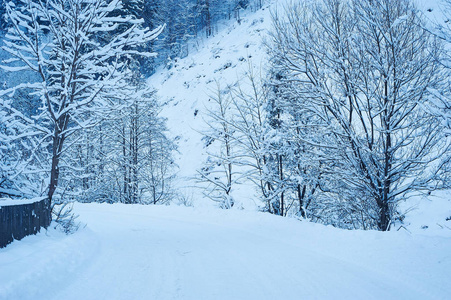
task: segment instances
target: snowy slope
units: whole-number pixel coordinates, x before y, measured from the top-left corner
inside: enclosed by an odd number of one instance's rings
[[[179,152],[176,156],[176,162],[179,167],[176,186],[183,194],[197,205],[208,205],[212,203],[208,200],[202,200],[201,191],[197,190],[193,178],[206,159],[206,151],[201,133],[207,128],[205,124],[206,112],[211,106],[210,97],[215,94],[219,83],[222,89],[239,81],[246,89],[246,84],[243,80],[250,68],[257,75],[261,74],[266,55],[262,43],[271,22],[269,4],[262,9],[261,11],[243,13],[241,24],[234,20],[227,21],[220,25],[222,29],[214,37],[196,40],[197,46],[187,58],[172,61],[170,71],[163,67],[149,79],[149,84],[157,89],[160,101],[166,104],[161,115],[168,119],[168,126],[171,138],[176,138]],[[243,205],[250,205],[256,207],[251,200]]]
[[[437,236],[412,235],[404,231],[384,233],[380,232],[348,231],[256,212],[232,210],[200,209],[172,206],[149,206],[94,204],[76,204],[75,210],[88,226],[71,236],[64,236],[53,230],[16,242],[4,249],[0,249],[0,299],[227,299],[448,299],[451,292],[451,230],[447,235]]]

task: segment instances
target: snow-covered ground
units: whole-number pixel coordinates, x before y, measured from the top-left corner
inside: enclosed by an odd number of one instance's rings
[[[169,206],[149,206],[94,204],[76,204],[75,210],[80,216],[79,220],[89,225],[73,235],[66,236],[53,229],[15,242],[6,248],[0,250],[0,299],[241,299],[448,299],[451,294],[451,230],[419,234],[409,233],[405,230],[385,233],[372,231],[348,231],[257,212]]]

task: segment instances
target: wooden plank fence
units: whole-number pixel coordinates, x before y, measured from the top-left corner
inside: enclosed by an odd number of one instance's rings
[[[26,236],[38,233],[42,227],[46,228],[50,225],[51,219],[51,211],[47,198],[36,202],[22,204],[1,206],[2,204],[0,200],[0,248],[3,248],[14,240],[20,240]]]

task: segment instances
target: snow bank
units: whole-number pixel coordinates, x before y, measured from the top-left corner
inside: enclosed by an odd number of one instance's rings
[[[448,236],[451,231],[451,191],[437,191],[430,195],[422,197],[415,197],[400,205],[400,211],[405,212],[406,216],[403,226],[400,230],[406,230],[413,233],[425,235]]]
[[[26,237],[19,241],[15,241],[7,247],[0,250],[0,299],[4,300],[15,299],[53,299],[59,289],[70,283],[74,276],[91,264],[99,244],[89,229],[82,229],[76,235],[68,236],[58,230],[54,229],[54,223],[52,223],[48,230],[42,230],[36,235]]]

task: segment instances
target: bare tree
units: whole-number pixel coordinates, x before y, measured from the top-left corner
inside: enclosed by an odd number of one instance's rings
[[[255,75],[253,66],[249,62],[249,67],[244,77],[239,80],[235,86],[231,87],[230,95],[231,99],[233,118],[230,119],[229,127],[233,128],[235,134],[233,136],[236,154],[236,164],[241,167],[240,176],[249,180],[257,187],[260,196],[265,200],[268,196],[268,187],[263,175],[266,162],[266,158],[262,150],[264,141],[264,128],[266,119],[265,110],[265,105],[268,92],[266,87],[261,81],[260,76]]]
[[[335,203],[347,202],[349,222],[354,222],[355,216],[363,212],[367,215],[366,226],[388,231],[396,213],[397,204],[411,193],[426,189],[433,189],[438,169],[436,162],[449,148],[449,144],[442,137],[443,128],[429,110],[430,89],[442,89],[441,65],[434,59],[441,46],[432,36],[419,25],[421,21],[412,2],[408,0],[396,1],[392,0],[358,1],[325,0],[291,5],[285,11],[285,19],[274,13],[274,26],[271,50],[280,70],[289,70],[285,81],[288,88],[285,95],[297,102],[298,114],[313,115],[315,121],[304,125],[317,128],[323,134],[322,139],[300,136],[304,141],[317,149],[315,159],[324,163],[324,174],[332,185],[322,190],[336,199]]]
[[[214,101],[214,107],[207,112],[207,120],[204,120],[210,129],[203,133],[206,146],[213,150],[208,151],[208,158],[201,170],[198,170],[199,182],[206,184],[204,194],[211,199],[220,203],[221,208],[230,208],[234,205],[234,201],[232,197],[232,188],[238,179],[235,173],[236,160],[235,153],[236,149],[235,145],[234,130],[231,124],[231,119],[233,115],[231,111],[231,99],[228,90],[221,90],[219,82],[215,96],[210,98]]]

